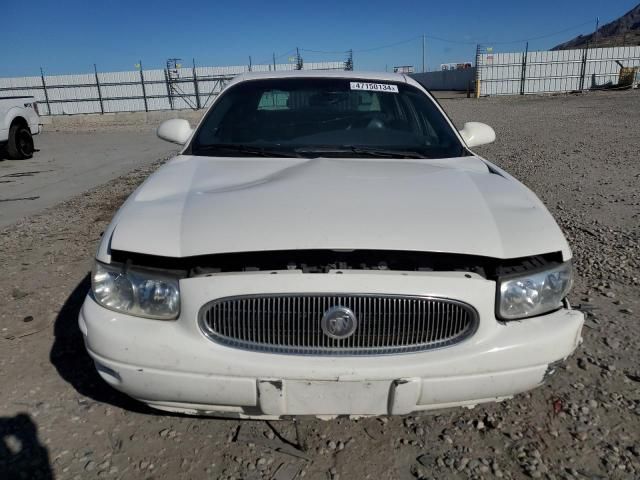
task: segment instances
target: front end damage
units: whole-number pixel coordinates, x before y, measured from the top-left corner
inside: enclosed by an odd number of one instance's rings
[[[136,317],[103,308],[89,295],[79,316],[87,347],[102,377],[115,388],[154,407],[183,413],[236,416],[243,418],[280,418],[307,414],[327,419],[336,416],[397,415],[501,400],[539,386],[579,344],[583,314],[564,306],[542,315],[515,321],[504,321],[496,318],[496,278],[506,272],[536,270],[561,260],[559,253],[506,261],[487,258],[424,253],[339,251],[335,252],[276,252],[225,257],[211,256],[184,261],[113,252],[113,260],[134,268],[151,260],[164,269],[182,272],[180,280],[181,307],[178,319],[166,321]],[[472,306],[479,318],[472,334],[457,341],[405,352],[365,351],[352,350],[340,355],[340,340],[326,353],[296,353],[295,334],[287,329],[296,310],[293,303],[275,303],[271,310],[250,302],[229,306],[225,317],[237,320],[238,331],[227,330],[227,336],[252,338],[252,315],[270,315],[263,321],[274,321],[273,330],[281,333],[273,342],[295,348],[285,353],[264,349],[265,342],[253,341],[239,347],[205,335],[200,321],[203,307],[217,300],[241,298],[300,298],[301,294],[331,299],[340,306],[355,298],[356,303],[347,305],[359,316],[360,324],[391,318],[392,310],[363,310],[356,301],[365,297],[410,299],[398,304],[392,314],[410,327],[413,320],[422,318],[409,306],[415,298],[451,299]],[[308,332],[321,338],[318,325],[329,304],[301,310],[313,325]],[[387,330],[371,331],[371,336],[380,339],[400,338],[390,329],[402,322],[388,322]]]

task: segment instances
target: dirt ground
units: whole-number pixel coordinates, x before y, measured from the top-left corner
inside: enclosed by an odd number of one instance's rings
[[[583,333],[584,343],[566,365],[543,387],[505,402],[442,412],[437,415],[324,421],[306,418],[275,422],[225,420],[168,415],[151,410],[113,390],[98,377],[86,352],[75,319],[89,285],[87,276],[99,236],[122,201],[155,167],[144,167],[0,231],[0,478],[120,479],[279,478],[346,479],[475,478],[640,479],[640,90],[571,96],[442,100],[443,105],[458,125],[471,120],[488,122],[497,131],[497,142],[478,151],[522,180],[542,198],[566,233],[574,250],[578,278],[569,300],[590,313]]]

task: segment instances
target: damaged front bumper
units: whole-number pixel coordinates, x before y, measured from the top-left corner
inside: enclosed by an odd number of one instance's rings
[[[279,418],[292,415],[337,416],[393,415],[501,400],[539,386],[549,373],[550,364],[568,357],[580,342],[584,314],[567,308],[527,320],[502,323],[495,320],[493,299],[495,284],[480,277],[464,278],[466,288],[461,289],[459,276],[434,272],[408,275],[361,273],[338,275],[272,275],[260,273],[189,279],[181,283],[183,309],[177,321],[160,321],[129,316],[106,310],[87,297],[80,314],[79,322],[88,349],[102,378],[115,388],[156,408],[183,413],[261,418]],[[371,292],[400,292],[407,295],[426,292],[467,302],[478,310],[480,318],[478,329],[472,337],[456,345],[436,350],[405,354],[350,356],[303,356],[241,350],[216,343],[205,337],[197,325],[198,308],[213,299],[250,291],[258,292],[325,291],[358,292],[363,290]]]

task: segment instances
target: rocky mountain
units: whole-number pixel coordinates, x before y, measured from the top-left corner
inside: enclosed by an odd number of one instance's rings
[[[615,20],[600,27],[597,32],[585,35],[580,35],[566,42],[553,47],[552,50],[563,50],[568,49],[583,48],[588,45],[592,47],[595,45],[602,47],[640,45],[640,4],[639,4],[622,16]]]

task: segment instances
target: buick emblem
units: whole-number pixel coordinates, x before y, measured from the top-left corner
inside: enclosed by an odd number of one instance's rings
[[[343,339],[352,335],[355,331],[357,327],[357,319],[354,313],[349,308],[341,306],[334,306],[326,311],[323,316],[321,322],[321,327],[324,333],[328,336],[335,339]]]

